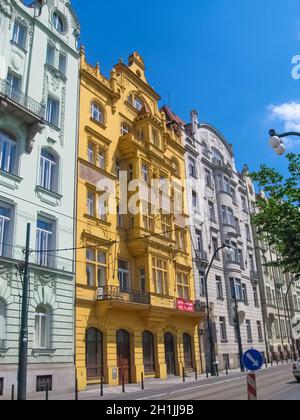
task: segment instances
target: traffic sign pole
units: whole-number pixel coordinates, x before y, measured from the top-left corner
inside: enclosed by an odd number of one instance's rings
[[[257,389],[256,374],[254,373],[252,373],[247,375],[247,382],[248,396],[248,400],[251,401],[257,401]]]

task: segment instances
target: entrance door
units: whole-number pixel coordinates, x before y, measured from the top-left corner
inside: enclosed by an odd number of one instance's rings
[[[131,382],[131,370],[130,347],[130,334],[124,330],[117,331],[117,359],[119,375],[119,384],[122,384],[122,379],[124,376],[124,383],[127,384]]]
[[[193,370],[193,361],[192,342],[191,337],[189,334],[185,334],[183,335],[184,353],[185,369],[189,370]]]
[[[167,369],[167,374],[170,375],[175,375],[176,373],[175,360],[175,354],[174,339],[172,334],[170,333],[166,333],[165,336],[165,354]]]
[[[103,374],[103,336],[101,332],[96,329],[92,328],[87,330],[86,335],[86,361],[87,375],[87,379],[90,380],[100,379]]]

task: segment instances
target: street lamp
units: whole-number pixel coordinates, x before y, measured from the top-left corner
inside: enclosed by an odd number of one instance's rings
[[[269,132],[270,138],[269,142],[274,151],[280,156],[284,155],[286,151],[286,147],[283,142],[282,139],[283,138],[291,136],[295,136],[300,137],[300,133],[298,132],[288,132],[280,134],[277,133],[276,130],[272,129]]]
[[[224,249],[227,254],[234,253],[234,250],[229,246],[225,244],[224,245],[220,247],[215,251],[208,268],[205,275],[205,290],[207,310],[208,333],[209,337],[210,357],[210,366],[211,376],[216,376],[216,365],[215,350],[215,346],[213,336],[212,326],[212,322],[210,314],[209,300],[208,287],[208,280],[209,274],[215,259],[220,251]]]
[[[292,278],[288,286],[285,298],[286,300],[286,306],[289,320],[291,336],[292,345],[294,361],[296,361],[297,360],[296,351],[295,341],[293,333],[293,329],[292,320],[290,309],[289,302],[288,303],[289,292],[291,288],[293,283],[297,281],[300,281],[300,279],[297,275],[296,277]]]

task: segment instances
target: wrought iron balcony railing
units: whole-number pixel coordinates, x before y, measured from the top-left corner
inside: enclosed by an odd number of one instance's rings
[[[24,108],[41,119],[44,119],[45,115],[45,106],[41,104],[32,98],[28,96],[19,90],[11,86],[6,80],[0,79],[0,94],[6,97],[20,106]]]
[[[110,300],[122,302],[127,303],[132,303],[146,305],[150,305],[150,293],[143,293],[138,291],[122,290],[118,287],[114,286],[106,286],[104,287],[99,287],[97,291],[97,301],[106,301]]]

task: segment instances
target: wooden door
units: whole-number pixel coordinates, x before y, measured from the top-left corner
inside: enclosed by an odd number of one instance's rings
[[[117,331],[117,359],[119,375],[119,384],[122,384],[123,376],[125,384],[131,383],[131,365],[130,342],[130,334],[124,330]]]
[[[86,333],[86,361],[87,375],[87,379],[90,380],[100,379],[103,374],[103,336],[101,332],[93,328],[89,328]]]
[[[188,370],[193,370],[193,359],[192,344],[192,340],[190,335],[189,334],[185,334],[183,335],[184,353],[185,369]]]
[[[165,336],[165,354],[167,369],[167,374],[170,375],[176,375],[175,358],[175,352],[174,339],[172,334],[170,333],[166,333]]]

